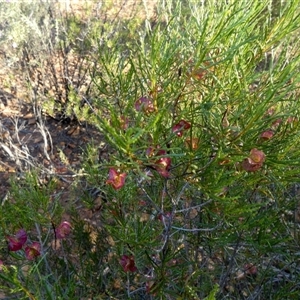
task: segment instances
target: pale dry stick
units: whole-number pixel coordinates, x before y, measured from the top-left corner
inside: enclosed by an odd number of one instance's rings
[[[49,147],[51,152],[52,152],[53,147],[52,143],[52,139],[50,134],[48,130],[44,124],[45,123],[40,124],[40,122],[37,123],[37,124],[44,141],[44,145],[43,150],[45,156],[50,162],[51,160],[47,151],[48,147],[48,141],[47,136],[49,137],[50,143]]]
[[[157,253],[163,252],[166,248],[170,238],[170,234],[172,222],[173,220],[174,213],[172,210],[171,216],[164,216],[166,215],[162,214],[162,221],[164,226],[163,243],[162,247],[158,250],[157,249]],[[163,212],[164,206],[164,190],[167,194],[166,188],[166,184],[165,184],[162,195],[161,206],[161,210],[159,211]]]
[[[177,231],[192,232],[211,232],[219,228],[220,226],[221,228],[222,223],[219,223],[219,224],[212,228],[191,228],[191,229],[180,227],[173,226],[170,228],[174,229],[179,230]]]
[[[41,238],[42,234],[41,236],[41,231],[39,226],[36,222],[35,225],[38,235],[38,239],[41,246],[41,254],[44,259],[49,274],[53,274],[52,270],[49,264],[47,259],[46,258],[46,254],[44,250],[44,245],[46,243],[47,239],[46,237],[45,242],[44,244],[42,240]],[[49,229],[47,236],[48,237],[50,231]]]
[[[25,121],[22,122],[20,126],[21,127],[18,127],[18,123],[19,117],[16,117],[16,119],[11,121],[14,123],[15,131],[15,135],[19,144],[21,145],[23,144],[20,139],[19,136],[19,132],[23,129],[25,128]]]
[[[198,209],[212,202],[212,200],[209,200],[204,203],[201,204],[196,206],[190,207],[184,209],[176,210],[175,208],[178,204],[181,198],[185,191],[189,186],[189,182],[186,182],[183,186],[175,199],[166,191],[169,196],[172,200],[173,205],[172,216],[177,213],[181,212],[185,212],[189,211],[193,209]],[[165,237],[165,241],[163,247],[164,247],[169,238],[170,237],[174,234],[180,231],[190,231],[194,232],[198,231],[212,231],[216,229],[217,227],[210,229],[201,230],[197,229],[191,229],[189,230],[172,226],[170,220],[168,225],[171,226],[167,228],[163,217],[163,223],[164,221],[165,228],[169,235]],[[185,239],[186,237],[183,233],[184,247],[186,252],[188,253],[189,251],[189,246]],[[171,234],[170,233],[171,228],[176,229],[177,229],[177,231]],[[209,161],[205,167],[210,164],[212,160],[209,160]],[[190,269],[190,273],[194,272],[193,271],[191,267]]]
[[[12,143],[10,141],[10,147],[14,149],[15,154],[14,158],[20,163],[16,163],[20,166],[21,169],[22,167],[20,159],[21,160],[22,160],[32,167],[34,168],[37,166],[33,163],[36,162],[32,156],[30,154],[27,146],[24,146],[24,147],[27,151],[22,150],[18,147]],[[31,159],[32,161],[29,160]]]
[[[0,163],[8,169],[6,170],[10,170],[11,168],[11,166],[10,166],[4,162],[0,160]],[[1,143],[0,141],[0,146],[2,146]]]
[[[163,216],[162,220],[164,225],[164,229],[166,233],[164,236],[164,239],[163,244],[160,249],[156,250],[157,254],[158,253],[162,252],[165,248],[169,239],[169,235],[171,223],[171,221],[169,217],[168,224],[166,224],[165,219]],[[145,189],[142,187],[141,183],[143,180],[143,179],[139,181],[138,180],[138,185],[144,193],[155,209],[157,213],[162,211],[156,204],[152,199]]]
[[[20,153],[21,150],[23,154],[25,154],[27,161],[30,156],[30,153],[28,148],[21,140],[19,136],[19,132],[25,128],[25,121],[22,122],[19,128],[18,125],[18,117],[15,118],[17,119],[13,121],[15,126],[15,134],[14,134],[17,140],[17,141],[22,148],[22,150],[20,149],[12,143],[12,141],[10,138],[10,147],[14,148],[15,149],[15,153],[17,156],[19,152]],[[22,159],[26,161],[25,159],[21,157]],[[24,151],[25,150],[27,151]],[[21,168],[21,165],[20,166]]]
[[[163,221],[165,229],[164,230],[165,232],[162,247],[161,245],[160,249],[156,250],[157,253],[163,252],[167,245],[171,235],[170,234],[170,229],[172,228],[171,223],[172,221],[169,217],[168,220],[168,225],[165,221],[163,217]]]
[[[15,134],[17,140],[20,145],[22,145],[23,149],[21,149],[12,143],[11,137],[9,137],[9,146],[0,141],[0,146],[9,156],[13,160],[15,160],[16,164],[22,169],[21,161],[25,162],[33,168],[38,168],[44,172],[50,175],[54,175],[59,177],[60,179],[69,184],[71,183],[65,178],[73,178],[79,176],[79,174],[71,175],[63,175],[55,173],[47,168],[43,166],[38,166],[38,162],[31,156],[29,150],[27,146],[23,144],[19,136],[19,131],[23,129],[24,125],[24,121],[18,128],[18,119],[13,121],[14,123],[16,133]],[[38,124],[40,130],[45,142],[45,144],[48,148],[47,139],[47,134],[49,138],[52,151],[53,149],[53,145],[51,136],[48,130],[42,121],[41,110],[35,114],[40,120],[43,125]],[[46,157],[51,161],[47,152],[45,148],[45,153]],[[0,162],[6,166],[9,166],[2,162]],[[86,174],[80,174],[83,176]]]
[[[20,159],[25,161],[27,163],[32,167],[34,168],[38,168],[43,171],[47,173],[49,175],[54,175],[58,177],[65,182],[69,184],[72,183],[65,178],[74,178],[80,176],[86,176],[86,174],[83,174],[63,175],[55,173],[47,168],[43,166],[42,167],[37,165],[37,164],[32,163],[37,161],[35,161],[32,156],[31,157],[34,161],[32,162],[31,161],[27,158],[28,154],[21,150],[16,146],[11,143],[10,146],[19,154],[14,154],[10,149],[8,146],[1,142],[0,143],[0,147],[2,147],[5,152],[14,160],[15,160],[17,164],[21,167],[21,163]],[[23,156],[22,153],[26,154],[26,156]]]
[[[130,291],[129,296],[139,293],[142,291],[145,291],[145,287],[141,287],[139,288],[138,288],[134,290]]]
[[[82,96],[82,97],[85,102],[93,112],[94,113],[96,114],[96,112],[91,104],[85,96]]]
[[[189,183],[190,182],[186,182],[179,193],[175,201],[170,195],[170,197],[172,200],[173,205],[177,205],[179,202],[179,201],[185,190],[188,187]],[[206,165],[204,165],[200,170],[199,168],[198,173],[202,171],[203,170],[204,170],[213,162],[214,158],[212,155]],[[194,179],[197,175],[196,173],[191,179]]]
[[[79,87],[75,87],[72,81],[69,77],[70,76],[65,76],[64,79],[66,79],[69,83],[71,87],[72,85],[72,88],[76,91],[77,95],[80,95],[83,99],[85,103],[87,103],[91,110],[95,113],[95,112],[92,106],[87,99],[87,98],[82,95],[81,96],[78,88]],[[77,120],[80,125],[81,125],[80,120]],[[73,108],[73,113],[76,115],[74,111],[74,110]]]
[[[15,159],[15,157],[11,150],[10,150],[8,146],[1,142],[0,141],[0,145],[7,154],[13,159]]]
[[[198,209],[197,210],[205,206],[213,201],[212,199],[198,205],[190,207],[183,209],[178,210],[174,210],[174,214],[179,213],[187,212],[194,209]],[[182,235],[182,239],[184,246],[184,247],[187,257],[190,252],[190,246],[188,240],[187,242],[187,238],[186,234],[183,233]],[[178,195],[176,200],[177,204],[178,204],[181,197],[188,185],[188,181],[183,187]],[[192,265],[189,265],[189,274],[191,274],[193,273],[193,269]],[[178,230],[174,232],[174,234],[180,231],[181,230]]]
[[[127,287],[127,295],[130,300],[130,280],[129,273],[127,273],[127,279],[126,283]]]
[[[156,211],[156,212],[160,212],[161,211],[160,209],[152,199],[144,188],[138,183],[138,185],[144,193],[148,199],[154,207]]]
[[[151,172],[148,168],[148,171],[146,168],[145,173],[145,175],[141,177],[138,181],[138,184],[141,184],[143,181],[151,179]]]
[[[13,160],[15,160],[16,164],[21,167],[21,163],[18,156],[14,155],[14,154],[10,149],[8,146],[1,142],[0,141],[0,145],[3,149],[10,157]],[[10,140],[10,146],[14,145],[12,144]]]
[[[151,26],[150,21],[149,23],[150,17],[149,10],[147,6],[146,0],[142,0],[146,15],[145,23],[148,30],[151,31]]]
[[[237,255],[240,244],[242,233],[239,234],[241,235],[239,235],[231,257],[230,260],[227,270],[220,278],[219,284],[220,290],[223,290],[226,284],[226,280],[229,275],[231,271],[232,270],[236,255]]]
[[[166,226],[165,219],[166,219],[163,212],[164,212],[164,200],[165,196],[164,196],[166,193],[166,184],[164,184],[164,186],[162,190],[161,197],[161,204],[160,213],[161,211],[163,218],[162,216],[162,221],[164,225],[166,232],[169,228]],[[172,210],[172,214],[173,216],[173,212]],[[169,216],[167,219],[169,220]]]
[[[24,120],[18,128],[18,122],[19,118],[17,116],[13,121],[15,128],[15,132],[14,136],[16,137],[17,141],[22,148],[22,150],[17,147],[17,146],[13,144],[11,138],[9,141],[10,147],[14,149],[14,152],[17,157],[17,165],[19,165],[22,170],[21,160],[20,162],[20,160],[21,159],[27,163],[27,164],[31,164],[29,162],[29,158],[31,157],[30,152],[28,148],[19,137],[19,132],[25,128],[25,122]],[[21,154],[21,153],[26,156],[24,157],[23,157],[19,154]],[[20,159],[19,160],[19,155],[20,157]]]
[[[3,206],[4,206],[5,202],[9,199],[10,193],[8,190],[6,193],[2,198],[1,200],[0,198],[0,205]]]
[[[34,108],[34,113],[37,119],[37,124],[39,128],[44,141],[44,153],[46,157],[50,162],[51,160],[47,152],[48,146],[48,139],[49,137],[49,146],[51,153],[52,156],[53,154],[53,143],[51,135],[47,127],[46,127],[42,117],[42,111],[41,107],[35,105]],[[47,137],[48,135],[48,138]]]
[[[158,253],[160,253],[164,251],[164,249],[166,249],[167,244],[169,240],[170,236],[169,234],[165,234],[165,239],[164,237],[163,245],[157,250],[155,251]]]
[[[172,200],[173,205],[178,205],[179,202],[184,192],[189,185],[189,184],[187,181],[184,185],[176,198],[176,200],[173,200],[173,197]]]
[[[201,204],[194,206],[183,209],[173,211],[175,212],[173,213],[177,213],[186,212],[190,210],[197,209],[201,208],[212,202],[214,200],[210,199],[212,200],[209,200]]]

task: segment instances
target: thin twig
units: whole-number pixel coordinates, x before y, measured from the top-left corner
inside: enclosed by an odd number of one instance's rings
[[[139,188],[141,188],[141,189],[144,193],[148,199],[154,207],[157,212],[160,212],[161,210],[152,199],[149,195],[145,189],[146,188],[143,188],[139,183]]]
[[[45,263],[48,270],[49,274],[52,274],[52,271],[50,265],[48,263],[47,259],[45,258],[44,243],[42,242],[41,235],[42,237],[41,232],[39,225],[36,222],[35,225],[38,235],[38,239],[41,246],[41,253],[44,258]],[[45,241],[47,240],[46,238]]]
[[[189,185],[189,184],[190,183],[186,182],[180,191],[178,195],[178,197],[177,195],[175,202],[172,198],[172,201],[174,205],[178,205],[179,201],[181,198],[184,192]]]
[[[226,279],[230,273],[232,269],[235,257],[236,257],[237,252],[240,245],[240,244],[242,233],[240,233],[237,240],[236,244],[234,248],[232,256],[231,256],[229,264],[227,270],[221,277],[219,283],[220,289],[221,291],[224,287],[226,283]]]
[[[175,229],[179,231],[192,232],[211,232],[215,230],[221,226],[221,223],[216,226],[212,228],[193,228],[191,229],[179,227],[173,226],[170,228]]]
[[[194,206],[183,209],[173,211],[175,212],[173,213],[179,213],[188,211],[194,209],[198,209],[204,206],[205,206],[213,201],[212,199],[210,200],[209,200],[201,204]]]

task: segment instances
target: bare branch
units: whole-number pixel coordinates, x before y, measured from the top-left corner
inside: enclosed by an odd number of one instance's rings
[[[211,232],[219,228],[220,226],[221,228],[221,223],[216,226],[212,228],[191,228],[191,229],[179,227],[172,226],[172,227],[170,228],[175,229],[179,231],[192,232]]]
[[[183,209],[173,211],[175,212],[173,213],[179,213],[188,211],[194,209],[198,209],[205,206],[213,201],[214,200],[209,200],[201,204],[194,206]]]

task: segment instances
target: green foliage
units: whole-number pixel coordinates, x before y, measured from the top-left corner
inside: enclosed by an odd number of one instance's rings
[[[277,4],[273,1],[198,1],[169,1],[159,2],[156,22],[137,20],[103,24],[92,18],[88,27],[78,17],[68,16],[63,20],[70,32],[61,42],[68,44],[77,55],[86,54],[89,67],[91,99],[84,98],[84,104],[74,85],[68,88],[68,103],[64,108],[67,115],[75,111],[76,117],[92,124],[102,132],[105,146],[92,143],[87,147],[80,176],[85,175],[83,180],[75,181],[76,200],[65,210],[72,224],[72,234],[64,240],[57,240],[53,234],[62,217],[62,209],[59,203],[61,195],[55,192],[55,179],[44,186],[39,184],[37,175],[29,175],[19,182],[13,180],[10,198],[1,206],[3,239],[22,226],[43,243],[42,255],[29,264],[22,253],[6,253],[9,269],[18,273],[28,263],[30,272],[23,276],[2,272],[0,278],[9,287],[7,292],[35,299],[247,299],[251,297],[281,299],[287,294],[296,299],[300,273],[298,264],[299,228],[293,214],[297,212],[298,203],[297,190],[299,159],[299,51],[299,1]],[[82,44],[76,42],[86,28],[90,29]],[[93,29],[93,24],[104,31],[100,36]]]
[[[21,226],[28,228],[32,228],[37,221],[40,225],[49,224],[50,220],[55,219],[56,214],[59,217],[61,210],[57,201],[54,196],[55,182],[51,180],[45,186],[40,183],[37,174],[33,173],[34,174],[26,174],[26,177],[18,182],[15,179],[11,181],[11,185],[10,196],[13,201],[5,201],[1,208],[2,214],[2,220],[3,224],[10,224],[14,226],[9,229],[13,230]]]

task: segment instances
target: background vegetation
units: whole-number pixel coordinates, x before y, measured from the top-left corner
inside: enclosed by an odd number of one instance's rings
[[[67,192],[68,204],[61,200],[67,193],[59,188],[61,183],[69,178],[40,164],[31,163],[10,181],[11,189],[0,206],[1,220],[0,242],[1,258],[0,284],[6,299],[298,299],[300,294],[299,243],[299,201],[298,197],[299,157],[299,1],[248,1],[238,0],[216,1],[170,1],[159,1],[154,8],[145,2],[137,4],[135,12],[145,12],[130,17],[113,2],[82,2],[79,10],[63,10],[54,2],[41,2],[34,7],[31,2],[0,3],[2,59],[13,75],[19,74],[26,89],[24,96],[36,115],[38,127],[46,132],[48,118],[67,126],[75,123],[78,127],[92,126],[102,133],[102,144],[92,140],[82,149],[81,166],[66,166],[72,173],[72,183]],[[45,147],[45,155],[52,164],[49,150]],[[44,138],[51,144],[51,132]],[[63,155],[59,158],[66,164],[67,160]],[[13,82],[7,79],[7,88]]]

